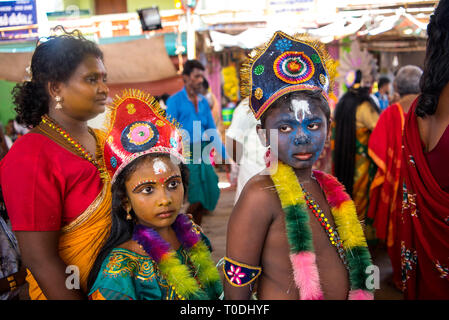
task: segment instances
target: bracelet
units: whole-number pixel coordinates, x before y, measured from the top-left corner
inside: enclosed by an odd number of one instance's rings
[[[250,284],[257,279],[260,274],[261,274],[262,268],[258,266],[252,266],[238,262],[227,257],[224,257],[223,271],[225,278],[232,286],[237,287],[242,287]]]
[[[8,280],[10,288],[10,291],[12,291],[16,289],[17,287],[17,283],[15,279],[14,275],[12,275],[6,278]]]

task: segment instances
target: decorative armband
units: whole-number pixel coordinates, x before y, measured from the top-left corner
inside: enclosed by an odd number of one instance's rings
[[[232,286],[238,287],[242,287],[247,285],[254,281],[261,274],[262,268],[260,267],[251,266],[241,263],[235,261],[227,257],[224,257],[223,271],[226,279]]]

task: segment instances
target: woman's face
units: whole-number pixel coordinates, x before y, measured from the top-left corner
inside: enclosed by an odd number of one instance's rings
[[[127,198],[125,202],[125,208],[127,211],[132,208],[135,213],[139,223],[157,230],[161,228],[167,227],[173,224],[182,206],[184,197],[184,190],[179,166],[173,163],[169,157],[146,158],[128,178],[125,184],[127,194]]]
[[[265,123],[266,129],[273,129],[278,130],[278,157],[281,161],[295,169],[304,169],[310,167],[315,163],[322,151],[327,137],[327,120],[324,113],[314,100],[296,97],[288,100],[279,107],[273,110],[267,117]]]
[[[106,70],[102,60],[92,55],[88,55],[81,63],[67,82],[61,84],[60,89],[60,95],[63,99],[62,104],[64,108],[60,110],[73,118],[85,121],[93,118],[99,114],[105,111],[109,90],[106,84]]]

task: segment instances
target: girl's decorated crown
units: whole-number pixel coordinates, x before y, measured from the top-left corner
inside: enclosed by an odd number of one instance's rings
[[[292,37],[278,30],[273,36],[270,41],[261,48],[255,49],[250,55],[249,59],[241,69],[241,97],[249,97],[249,105],[257,119],[280,97],[290,92],[296,91],[321,89],[326,100],[334,85],[335,69],[334,61],[330,57],[323,44],[304,35],[296,35]]]
[[[184,163],[182,136],[177,123],[169,121],[165,116],[165,111],[161,109],[155,98],[150,95],[138,90],[125,90],[121,96],[117,96],[107,114],[106,135],[103,150],[103,159],[110,181],[114,182],[119,173],[132,161],[141,156],[152,153],[164,153],[173,156]]]

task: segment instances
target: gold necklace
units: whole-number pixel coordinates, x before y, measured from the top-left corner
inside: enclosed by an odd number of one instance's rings
[[[68,142],[70,147],[75,151],[75,153],[92,163],[92,164],[98,168],[98,163],[90,153],[78,142],[71,137],[66,130],[65,130],[46,114],[42,116],[41,123],[47,126],[58,133],[64,140]],[[89,127],[89,131],[95,138],[95,135]]]

